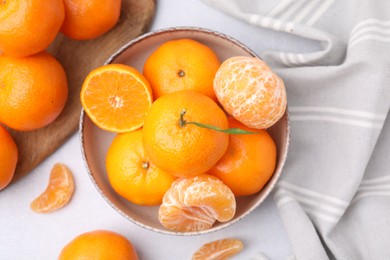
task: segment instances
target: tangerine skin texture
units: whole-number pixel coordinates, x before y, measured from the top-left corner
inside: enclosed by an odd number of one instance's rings
[[[143,130],[143,143],[145,152],[153,163],[158,167],[177,177],[186,177],[198,175],[207,172],[221,158],[227,149],[229,138],[227,134],[189,124],[182,126],[179,125],[180,114],[185,110],[184,120],[188,122],[192,121],[217,126],[223,129],[228,128],[228,122],[225,114],[211,98],[194,91],[188,90],[184,90],[162,96],[153,103],[145,120]]]
[[[118,21],[120,14],[121,0],[112,0],[108,1],[96,0],[64,0],[65,12],[65,19],[60,31],[72,39],[79,40],[84,40],[93,39],[104,34],[105,33],[115,26]]]
[[[252,132],[256,131],[258,134],[231,134],[227,151],[224,155],[208,173],[217,177],[225,183],[233,192],[237,196],[245,196],[254,194],[260,191],[272,176],[276,167],[277,151],[276,146],[272,138],[265,129],[258,130],[252,129],[245,126],[233,118],[229,116],[229,128],[238,128]]]
[[[18,159],[18,148],[14,140],[8,131],[0,124],[0,191],[6,187],[11,181],[13,177],[17,163]]]
[[[218,100],[226,111],[236,119],[245,125],[252,128],[261,129],[269,128],[273,125],[282,117],[285,112],[287,104],[287,98],[283,80],[269,68],[267,64],[261,59],[253,57],[235,56],[224,61],[217,72],[214,79],[214,89]]]
[[[216,101],[216,97],[213,88],[213,79],[221,63],[215,52],[207,46],[195,40],[185,38],[181,39],[168,41],[160,46],[149,56],[144,65],[143,73],[150,83],[156,98],[174,92],[182,90],[193,90],[208,96]]]
[[[68,86],[65,72],[61,64],[47,52],[43,52],[27,57],[18,58],[1,55],[0,58],[0,121],[11,128],[21,131],[31,131],[46,126],[55,120],[63,110],[68,96]]]
[[[62,0],[2,0],[0,4],[0,54],[5,54],[17,57],[28,56],[42,51],[47,48],[57,35],[64,20],[65,15],[64,6]]]
[[[110,259],[137,260],[139,259],[135,249],[131,242],[121,235],[111,231],[105,230],[97,230],[84,233],[78,236],[71,241],[64,247],[59,256],[59,260],[104,259]]]

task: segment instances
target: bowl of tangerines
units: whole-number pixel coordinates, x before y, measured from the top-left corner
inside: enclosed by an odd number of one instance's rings
[[[269,194],[281,174],[287,154],[289,138],[289,127],[286,109],[287,103],[285,87],[282,79],[272,71],[270,67],[245,45],[223,34],[200,28],[178,27],[147,33],[128,43],[111,56],[105,64],[91,71],[84,81],[80,95],[81,102],[83,107],[80,120],[80,140],[86,167],[94,184],[107,202],[124,217],[141,226],[160,233],[187,235],[202,234],[221,229],[238,221],[254,210]]]

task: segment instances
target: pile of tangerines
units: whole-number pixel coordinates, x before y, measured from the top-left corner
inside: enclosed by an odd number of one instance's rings
[[[69,0],[6,0],[0,2],[0,144],[0,190],[6,187],[10,182],[14,174],[18,158],[18,150],[17,145],[10,134],[6,126],[17,131],[32,131],[46,126],[54,121],[60,114],[64,108],[68,95],[67,77],[62,65],[51,55],[45,50],[53,41],[59,33],[76,40],[84,40],[96,38],[109,30],[117,23],[120,14],[121,0],[104,1],[92,0],[73,1]]]
[[[109,181],[116,192],[130,202],[140,205],[159,205],[158,217],[161,224],[168,229],[181,232],[199,231],[211,228],[216,221],[225,222],[234,218],[236,207],[236,197],[252,195],[260,191],[271,177],[275,168],[277,151],[274,141],[266,130],[277,122],[284,114],[286,107],[286,94],[283,81],[259,58],[238,56],[229,58],[222,63],[212,49],[198,41],[186,38],[168,41],[159,46],[145,61],[142,73],[132,67],[121,64],[111,64],[102,66],[90,72],[84,82],[81,92],[81,102],[85,111],[93,122],[102,129],[118,133],[113,140],[106,155],[106,167]]]

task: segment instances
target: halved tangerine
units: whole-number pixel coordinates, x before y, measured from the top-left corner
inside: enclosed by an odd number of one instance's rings
[[[216,177],[207,174],[203,174],[189,178],[182,178],[174,181],[170,189],[164,195],[162,204],[159,209],[158,217],[161,224],[171,230],[184,232],[199,231],[211,228],[215,221],[226,222],[230,220],[234,217],[236,209],[236,203],[234,195],[231,190]]]
[[[52,169],[50,174],[49,183],[45,191],[32,202],[30,206],[32,210],[38,213],[48,213],[54,211],[63,207],[68,204],[74,192],[74,181],[72,173],[66,165],[60,163],[56,163]]]
[[[123,64],[109,64],[97,68],[91,71],[84,81],[80,95],[82,105],[85,111],[92,121],[99,127],[105,130],[113,132],[129,132],[137,129],[143,126],[144,120],[151,105],[153,98],[151,89],[149,83],[143,75],[134,68]]]

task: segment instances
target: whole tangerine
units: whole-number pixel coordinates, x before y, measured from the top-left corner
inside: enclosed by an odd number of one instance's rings
[[[287,104],[287,98],[283,80],[271,70],[269,66],[262,60],[255,57],[235,56],[224,61],[218,70],[214,79],[214,89],[218,100],[226,111],[236,119],[248,127],[259,129],[269,128],[273,125],[282,117],[285,112]]]
[[[94,231],[86,232],[76,237],[63,248],[59,256],[58,260],[90,259],[116,259],[137,260],[139,259],[136,251],[132,243],[126,238],[118,233],[106,230],[96,230]]]
[[[222,157],[227,148],[229,139],[228,134],[200,127],[189,122],[196,122],[215,126],[225,130],[228,126],[227,116],[212,99],[200,93],[190,90],[184,90],[162,96],[153,103],[145,120],[143,128],[143,143],[145,152],[153,163],[158,167],[177,177],[186,177],[198,175],[207,172]]]
[[[184,38],[184,39],[171,40],[164,43],[155,50],[147,59],[144,65],[143,73],[150,83],[155,97],[157,98],[163,95],[175,92],[181,90],[193,90],[208,96],[215,100],[216,98],[213,88],[213,79],[221,63],[216,53],[208,46],[196,40]]]
[[[84,40],[97,38],[107,32],[115,26],[119,19],[121,6],[121,0],[112,0],[108,1],[94,0],[63,0],[65,8],[65,18],[61,28],[61,32],[72,39],[79,40]]]
[[[221,180],[231,189],[235,196],[245,196],[254,194],[260,191],[272,176],[276,167],[277,151],[275,142],[265,129],[258,130],[249,128],[244,125],[233,118],[229,116],[229,128],[239,128],[247,131],[258,132],[255,134],[233,134],[229,135],[229,145],[225,154],[208,173],[213,175]]]
[[[40,52],[47,48],[57,35],[64,20],[65,14],[62,0],[36,0],[32,1],[26,0],[4,0],[0,2],[0,53],[18,57],[27,56]]]
[[[68,96],[68,86],[65,72],[61,64],[55,58],[45,51],[26,57],[13,57],[0,55],[0,121],[11,128],[22,131],[30,131],[46,126],[55,120],[63,110]]]
[[[18,159],[18,148],[13,138],[9,132],[1,125],[0,126],[0,182],[0,190],[4,189],[11,181],[14,175]]]

